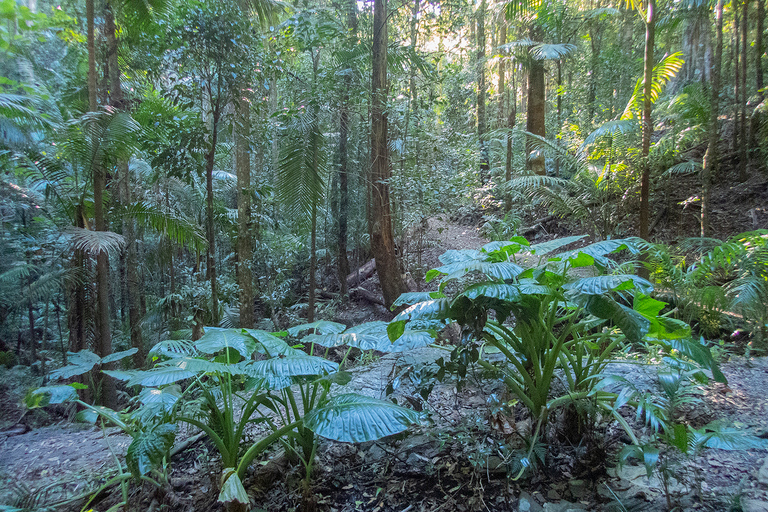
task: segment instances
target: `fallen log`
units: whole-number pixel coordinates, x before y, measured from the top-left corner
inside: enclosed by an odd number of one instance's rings
[[[348,289],[352,289],[372,276],[376,269],[375,259],[371,259],[356,270],[349,274],[346,278]]]
[[[378,304],[382,306],[386,306],[385,305],[383,298],[370,291],[363,288],[358,287],[356,288],[350,289],[350,298],[355,299],[361,299],[369,302],[374,304]]]
[[[554,215],[548,215],[534,221],[534,223],[530,227],[522,228],[520,232],[520,236],[526,237],[530,236],[534,234],[538,231],[542,229],[546,223],[553,221],[557,217]]]

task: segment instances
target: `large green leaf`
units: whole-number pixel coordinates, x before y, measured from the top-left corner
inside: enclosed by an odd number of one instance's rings
[[[123,351],[118,352],[108,355],[101,359],[100,364],[106,364],[124,359],[138,352],[138,348],[133,348]]]
[[[434,335],[432,331],[416,330],[407,330],[392,343],[386,333],[376,350],[383,352],[397,353],[410,351],[414,349],[421,348],[429,345],[434,342]]]
[[[176,431],[176,425],[165,423],[141,432],[135,437],[129,446],[126,453],[126,462],[132,474],[137,477],[147,474],[152,468],[160,466],[172,447],[175,439]]]
[[[143,405],[160,404],[165,411],[170,411],[173,407],[180,397],[181,393],[179,386],[173,385],[161,389],[153,388],[145,388],[139,395],[139,400]]]
[[[412,305],[423,301],[445,297],[441,292],[408,292],[400,295],[395,301],[392,306],[394,308],[403,305]]]
[[[183,380],[190,379],[199,373],[185,368],[181,368],[174,366],[162,366],[147,372],[142,372],[130,380],[125,386],[146,386],[151,387],[158,386],[162,386]]]
[[[610,297],[603,295],[589,295],[584,303],[584,308],[596,317],[612,321],[625,335],[632,342],[639,343],[648,332],[650,325],[649,320],[639,313],[630,308],[618,303]]]
[[[204,335],[195,343],[195,348],[203,353],[210,354],[215,354],[221,351],[229,349],[234,349],[244,358],[248,360],[256,349],[256,344],[251,337],[243,333],[241,329],[227,329],[212,327],[206,327]]]
[[[465,249],[463,250],[448,250],[438,257],[439,261],[445,265],[454,263],[471,261],[485,258],[485,256],[479,251],[471,249]]]
[[[218,498],[218,502],[226,503],[233,502],[237,502],[245,504],[249,504],[250,501],[243,485],[234,468],[225,468],[222,474],[223,485]]]
[[[479,272],[490,278],[500,281],[504,281],[513,279],[525,270],[522,267],[511,262],[494,262],[479,260],[471,260],[452,263],[435,269],[442,274],[447,275],[442,280],[443,283],[451,280],[460,278],[471,272]]]
[[[256,340],[261,345],[256,347],[256,351],[270,357],[294,355],[301,355],[305,353],[300,350],[295,349],[287,344],[285,341],[264,330],[250,329],[242,329]]]
[[[288,329],[288,333],[292,336],[298,336],[301,332],[312,331],[316,334],[327,334],[340,333],[346,329],[346,325],[340,323],[322,320],[309,323],[301,324]]]
[[[448,317],[450,304],[450,300],[446,298],[441,298],[421,302],[408,307],[396,316],[392,321],[398,321],[405,320],[409,321],[418,320],[441,320]]]
[[[483,297],[505,301],[515,301],[519,299],[521,294],[518,285],[494,283],[479,283],[469,287],[461,294],[473,301],[479,297]]]
[[[636,239],[612,239],[594,243],[581,248],[557,254],[555,257],[563,261],[578,257],[579,253],[585,254],[594,258],[596,263],[604,267],[609,265],[610,261],[604,256],[624,250],[628,250],[635,255],[639,252]]]
[[[68,356],[69,365],[51,372],[50,376],[52,380],[66,379],[86,373],[92,370],[94,366],[100,362],[100,357],[88,350],[82,350],[76,353],[69,353]]]
[[[587,235],[581,235],[577,236],[571,236],[557,239],[530,246],[529,251],[533,254],[540,256],[550,253],[584,238]]]
[[[196,353],[195,345],[193,341],[187,340],[165,340],[158,343],[151,348],[148,354],[151,356],[163,356],[173,358],[187,356],[194,356]]]
[[[409,426],[418,421],[418,414],[414,411],[398,406],[390,402],[353,394],[345,394],[334,397],[324,406],[316,409],[305,416],[304,421],[305,426],[319,435],[334,440],[344,442],[367,442],[404,431]]]
[[[320,357],[303,354],[277,357],[261,361],[250,362],[240,366],[243,373],[251,377],[264,380],[270,388],[283,388],[290,377],[319,375],[333,372],[338,369],[338,364]]]
[[[570,290],[574,292],[589,295],[598,295],[609,292],[631,289],[636,289],[644,294],[649,294],[653,289],[653,285],[648,281],[635,275],[620,274],[622,275],[608,275],[582,278],[570,283],[565,284],[563,288]]]
[[[684,338],[664,340],[657,340],[657,343],[667,346],[668,349],[674,349],[703,367],[711,371],[715,380],[722,383],[727,383],[727,380],[712,356],[710,349],[705,343],[703,336],[699,341],[689,338]]]
[[[29,393],[25,398],[25,404],[30,409],[42,407],[52,404],[58,404],[73,400],[78,398],[76,389],[68,385],[58,385],[54,386],[46,386],[38,388]]]

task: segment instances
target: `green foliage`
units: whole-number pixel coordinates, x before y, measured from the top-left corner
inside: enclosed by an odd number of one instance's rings
[[[623,405],[630,404],[636,409],[638,418],[658,431],[666,425],[667,415],[654,396],[641,393],[628,384],[620,394],[605,392],[604,388],[617,380],[612,378],[600,380],[616,349],[624,343],[657,342],[673,360],[711,370],[715,379],[725,381],[706,347],[690,341],[690,329],[659,316],[664,303],[649,297],[654,286],[648,281],[632,274],[602,274],[582,278],[576,269],[591,266],[599,273],[616,266],[608,256],[626,249],[638,253],[638,240],[608,240],[568,251],[561,250],[581,237],[572,237],[533,246],[519,238],[507,243],[493,242],[479,251],[448,251],[440,260],[447,264],[433,271],[432,275],[441,279],[440,288],[443,292],[448,281],[458,281],[456,291],[452,298],[431,299],[418,303],[402,312],[393,322],[395,335],[413,321],[457,321],[462,328],[462,341],[450,354],[458,366],[459,384],[473,363],[497,374],[538,423],[531,447],[536,444],[539,428],[545,426],[552,410],[589,397],[628,429],[628,424],[617,412]],[[567,395],[552,397],[552,381],[557,367],[563,369],[568,387]],[[485,346],[504,355],[505,364],[495,365],[479,357]],[[532,262],[538,254],[539,264],[524,269],[509,260]],[[495,265],[514,264],[515,272],[499,272]]]

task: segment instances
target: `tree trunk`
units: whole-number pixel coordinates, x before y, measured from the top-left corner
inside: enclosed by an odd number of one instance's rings
[[[655,0],[649,0],[647,7],[646,31],[644,63],[644,104],[642,118],[642,143],[641,147],[642,165],[640,206],[639,219],[639,233],[640,237],[647,240],[649,234],[650,194],[650,174],[649,157],[651,137],[653,130],[653,124],[651,116],[651,95],[653,76],[654,59],[655,27],[656,17],[655,12],[656,4]]]
[[[206,155],[206,229],[208,242],[207,255],[207,276],[210,283],[211,291],[211,321],[213,326],[218,326],[219,322],[218,310],[219,309],[215,258],[215,237],[214,220],[213,197],[213,171],[215,160],[215,155],[218,138],[218,127],[220,116],[220,101],[214,99],[209,88],[209,96],[213,105],[210,149]]]
[[[711,187],[719,165],[718,157],[719,129],[718,118],[721,69],[723,42],[723,0],[718,0],[715,10],[716,26],[716,37],[715,54],[711,77],[711,108],[709,124],[709,140],[708,147],[703,159],[703,166],[701,175],[702,185],[701,220],[701,237],[708,237],[712,235],[710,220],[710,195]]]
[[[746,84],[747,84],[747,42],[749,22],[748,13],[748,0],[742,0],[742,22],[741,45],[741,85],[740,126],[739,163],[739,178],[742,183],[748,179],[748,149],[749,143],[747,135],[747,128],[746,111],[748,96]]]
[[[498,104],[496,128],[502,128],[505,121],[504,117],[505,111],[505,102],[508,98],[506,91],[506,51],[504,51],[501,58],[500,58],[498,70],[498,85],[497,90]],[[499,36],[498,45],[501,46],[505,45],[507,41],[507,23],[503,18],[499,23]]]
[[[137,273],[138,263],[134,222],[132,218],[124,217],[122,221],[122,232],[126,243],[123,261],[124,266],[121,271],[125,278],[122,288],[125,294],[124,299],[123,310],[127,307],[131,347],[139,349],[133,357],[135,368],[142,367],[146,359],[146,352],[143,342],[140,322],[141,318],[139,296],[141,292]],[[118,43],[113,11],[109,3],[105,7],[105,29],[108,47],[108,65],[110,88],[110,100],[113,107],[120,110],[125,107],[118,58]],[[127,161],[119,161],[118,166],[118,198],[125,208],[131,205],[131,184],[132,180],[129,166]]]
[[[528,104],[526,131],[542,137],[546,136],[545,127],[545,78],[543,61],[536,59],[529,50]],[[543,155],[531,157],[534,145],[532,140],[527,140],[526,145],[526,155],[528,168],[538,175],[546,175],[545,160]],[[541,31],[540,27],[532,26],[529,37],[534,41],[541,41]]]
[[[237,251],[237,278],[239,290],[240,314],[240,328],[254,328],[254,296],[251,264],[253,253],[250,228],[251,220],[251,171],[249,146],[250,128],[250,103],[244,96],[244,91],[236,91],[237,96],[236,115],[236,122],[234,126],[235,148],[235,159],[237,182],[237,200],[238,222]]]
[[[511,130],[515,127],[516,121],[517,110],[516,110],[517,92],[515,80],[515,71],[513,67],[510,74],[512,83],[511,92],[507,91],[508,114],[507,123],[508,131],[506,135],[506,151],[505,174],[505,181],[508,182],[512,179],[512,139]],[[505,206],[507,212],[511,211],[512,204],[511,193],[507,192],[505,200]]]
[[[765,96],[762,90],[764,87],[764,82],[762,62],[762,57],[765,51],[763,40],[763,38],[765,11],[764,0],[757,0],[757,9],[756,32],[755,41],[756,59],[755,63],[756,77],[756,87],[759,97],[759,102],[762,102]]]
[[[481,0],[477,13],[477,32],[476,30],[477,40],[476,44],[477,48],[476,67],[478,85],[476,101],[477,131],[480,150],[480,181],[484,184],[488,182],[490,178],[490,167],[486,136],[487,121],[486,110],[486,98],[487,90],[485,72],[485,47],[486,43],[485,34],[485,24],[486,0]]]
[[[385,302],[389,306],[406,290],[396,257],[389,196],[390,162],[388,149],[386,104],[387,94],[387,0],[374,0],[374,13],[372,59],[371,143],[370,194],[369,228],[371,241],[371,249],[374,256]]]
[[[739,39],[740,31],[739,14],[738,7],[734,7],[734,27],[732,43],[733,52],[734,78],[734,104],[732,142],[732,148],[735,153],[739,150],[739,138],[740,134],[739,123],[739,116],[740,94],[741,89],[740,84],[740,58]]]
[[[104,357],[112,353],[112,346],[109,310],[109,273],[108,254],[103,251],[98,253],[96,260],[96,315],[95,322],[96,352],[100,357]],[[95,45],[95,27],[94,0],[86,0],[87,28],[88,68],[88,86],[89,110],[95,113],[98,109]],[[97,162],[92,162],[92,171],[94,202],[94,227],[96,231],[106,231],[103,196],[106,185],[106,175]],[[101,400],[103,405],[115,409],[117,402],[115,385],[112,379],[105,376],[101,381]]]
[[[348,159],[349,109],[349,91],[352,85],[351,76],[346,75],[344,79],[344,90],[340,107],[339,118],[340,129],[339,134],[339,220],[338,243],[338,278],[342,297],[348,294],[346,277],[350,271],[350,266],[347,254],[348,220],[349,210],[349,201],[348,178],[349,174]],[[356,1],[350,0],[347,6],[347,18],[350,38],[352,42],[356,43],[357,24]]]

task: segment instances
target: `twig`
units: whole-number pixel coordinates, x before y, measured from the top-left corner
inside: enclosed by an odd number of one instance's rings
[[[172,457],[199,441],[205,434],[205,432],[199,432],[199,433],[175,445],[170,452],[170,456]]]

